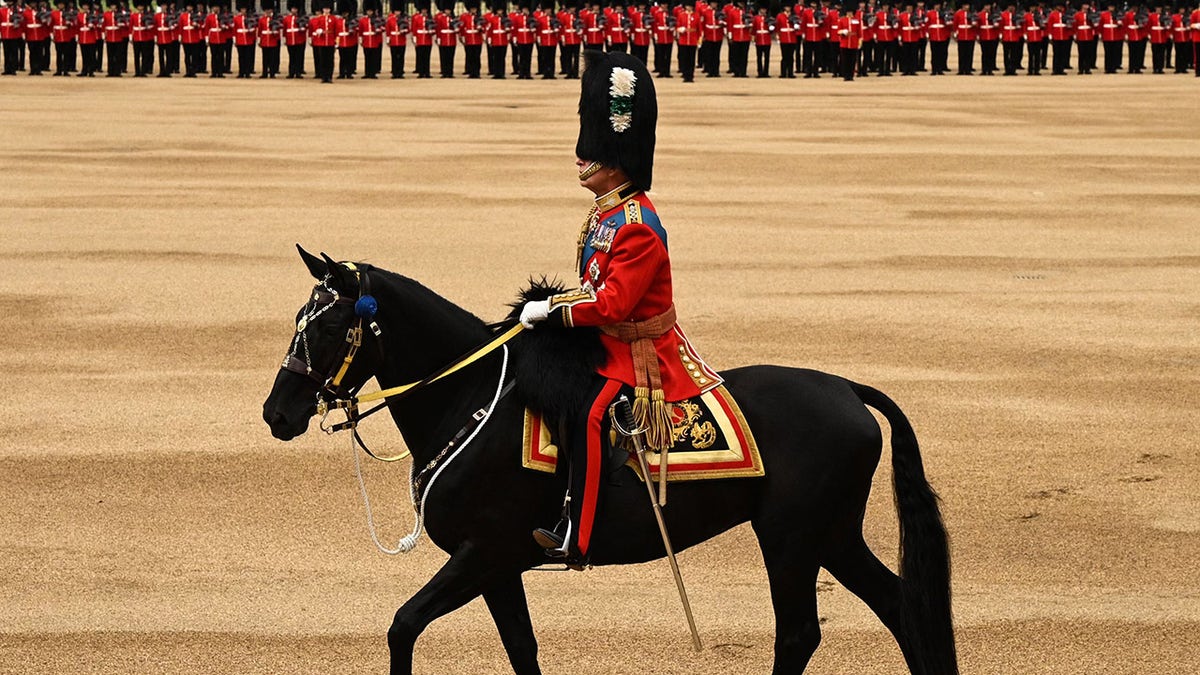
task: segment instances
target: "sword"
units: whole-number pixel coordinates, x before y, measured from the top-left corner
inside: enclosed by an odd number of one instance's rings
[[[683,581],[653,485],[648,463],[645,457],[645,449],[642,437],[645,430],[636,429],[631,405],[627,397],[622,395],[610,409],[610,415],[613,426],[619,433],[631,439],[641,468],[645,486],[671,568],[691,633],[694,650],[698,652],[702,651],[702,644],[696,627]],[[660,471],[665,471],[665,465],[660,467]]]

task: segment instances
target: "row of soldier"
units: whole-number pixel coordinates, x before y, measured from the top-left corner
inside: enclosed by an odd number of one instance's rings
[[[722,48],[726,46],[729,75],[747,77],[750,46],[755,45],[758,77],[770,77],[771,45],[780,45],[780,77],[793,78],[798,69],[808,79],[835,72],[848,80],[867,75],[913,75],[926,70],[927,56],[933,76],[947,73],[950,41],[957,43],[958,75],[972,75],[978,45],[982,75],[999,73],[998,55],[1003,47],[1002,74],[1016,75],[1027,52],[1028,74],[1039,75],[1053,54],[1052,74],[1063,75],[1071,68],[1072,45],[1077,47],[1078,74],[1090,74],[1095,69],[1099,43],[1104,47],[1104,73],[1119,72],[1127,53],[1129,73],[1143,72],[1148,43],[1154,73],[1194,71],[1200,44],[1200,9],[1138,5],[1097,9],[1087,4],[982,5],[961,4],[956,10],[939,3],[896,5],[861,2],[849,10],[836,0],[812,0],[784,8],[762,4],[752,13],[742,1],[719,7],[697,0],[692,4],[564,7],[557,12],[543,8],[495,6],[481,15],[477,5],[456,16],[448,5],[435,13],[424,3],[410,17],[407,2],[394,2],[389,15],[382,15],[380,0],[363,0],[361,17],[354,0],[315,0],[313,16],[305,15],[299,1],[291,0],[287,14],[276,15],[274,0],[263,0],[262,12],[252,11],[251,0],[238,0],[232,14],[224,4],[168,3],[151,10],[145,3],[102,5],[85,0],[77,8],[63,0],[52,11],[46,2],[9,1],[0,8],[0,31],[6,76],[24,70],[27,51],[31,76],[50,70],[50,44],[56,49],[56,77],[76,72],[76,53],[83,57],[79,77],[101,73],[106,46],[109,78],[125,73],[131,44],[136,78],[152,75],[157,45],[159,78],[173,75],[222,77],[232,72],[232,53],[237,47],[239,79],[255,74],[255,48],[262,50],[262,78],[274,78],[279,71],[281,46],[289,51],[289,79],[305,77],[305,48],[311,45],[316,74],[322,82],[332,82],[335,51],[339,58],[338,79],[356,76],[359,47],[364,53],[366,79],[380,76],[384,43],[390,49],[392,78],[404,78],[406,48],[412,39],[417,77],[430,78],[432,48],[438,47],[441,77],[453,77],[456,47],[464,46],[466,76],[481,77],[481,54],[486,46],[490,77],[505,78],[507,51],[512,50],[512,73],[523,79],[532,79],[532,53],[537,48],[537,75],[578,77],[580,49],[628,51],[647,63],[653,46],[653,71],[660,77],[672,77],[672,49],[678,48],[678,68],[685,82],[693,81],[697,68],[708,77],[720,77]]]

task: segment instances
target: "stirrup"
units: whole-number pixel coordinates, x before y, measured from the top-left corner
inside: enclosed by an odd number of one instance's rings
[[[568,553],[566,538],[550,529],[538,528],[533,531],[532,535],[535,542],[544,549],[546,549],[546,554],[551,557],[566,557]]]

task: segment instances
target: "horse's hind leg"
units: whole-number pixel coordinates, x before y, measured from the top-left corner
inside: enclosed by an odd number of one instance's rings
[[[820,628],[817,610],[816,580],[819,567],[813,554],[800,544],[794,535],[766,537],[756,523],[755,530],[758,535],[768,575],[772,602],[776,619],[773,674],[777,675],[802,673],[820,643]]]
[[[498,578],[483,594],[485,601],[494,620],[515,673],[519,675],[539,675],[541,671],[537,661],[537,644],[532,625],[520,572]]]
[[[920,668],[915,661],[906,632],[903,616],[901,579],[879,560],[859,536],[828,556],[821,564],[847,589],[866,603],[893,635],[899,645],[911,672],[919,674]]]

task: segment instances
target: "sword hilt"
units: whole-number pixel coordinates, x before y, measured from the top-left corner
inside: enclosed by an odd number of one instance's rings
[[[629,436],[634,436],[643,432],[637,428],[632,409],[632,405],[626,395],[622,394],[613,405],[613,414],[614,420],[617,424],[618,430],[622,435]]]

